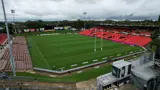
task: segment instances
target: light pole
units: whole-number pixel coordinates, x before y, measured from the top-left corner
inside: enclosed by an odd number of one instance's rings
[[[84,12],[83,14],[85,15],[84,26],[84,31],[86,28],[86,24],[85,22],[86,18],[86,14],[88,13]]]
[[[94,52],[96,52],[96,28],[95,30],[95,35],[94,46]]]
[[[5,1],[1,0],[2,4],[3,11],[4,15],[5,23],[7,34],[9,47],[10,55],[10,62],[12,69],[14,77],[15,75],[16,77],[16,73],[14,60],[12,52],[12,47],[10,41],[10,37],[8,27],[8,22],[7,21],[5,9],[4,2]]]
[[[15,33],[18,33],[16,31],[15,22],[15,18],[14,13],[15,15],[15,10],[13,9],[11,9],[11,11],[13,18],[12,24],[14,25]]]

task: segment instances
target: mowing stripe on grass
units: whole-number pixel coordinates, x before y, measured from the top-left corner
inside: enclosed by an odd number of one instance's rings
[[[46,63],[49,69],[50,67],[47,61],[40,50],[37,46],[36,42],[32,39],[32,40],[35,44],[36,49],[38,50],[40,54],[43,58],[43,59]]]

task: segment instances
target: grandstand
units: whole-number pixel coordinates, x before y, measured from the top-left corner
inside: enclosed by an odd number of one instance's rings
[[[15,37],[15,38],[12,43],[13,54],[16,68],[17,73],[18,72],[24,72],[28,70],[32,70],[32,63],[29,53],[27,45],[25,38],[26,37]],[[12,71],[9,59],[10,59],[9,50],[8,46],[7,48],[5,48],[4,52],[1,58],[0,59],[1,64],[0,62],[0,64],[3,65],[1,69],[2,70],[4,69],[6,71]],[[5,36],[7,35],[2,35]]]
[[[4,48],[3,47],[7,42],[7,35],[5,34],[0,34],[0,49]]]
[[[150,42],[152,41],[150,37],[151,36],[151,32],[143,30],[130,29],[122,28],[108,28],[100,27],[96,27],[94,28],[90,28],[92,29],[85,30],[79,33],[79,34],[87,36],[96,36],[96,37],[105,39],[114,41],[115,42],[124,43],[130,45],[134,45],[142,47],[146,45]]]

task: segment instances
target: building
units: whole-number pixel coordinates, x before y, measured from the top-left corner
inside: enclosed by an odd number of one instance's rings
[[[102,90],[115,87],[116,86],[118,87],[125,84],[130,82],[131,83],[135,86],[141,90],[160,90],[160,83],[159,85],[160,79],[160,66],[159,68],[157,64],[154,63],[160,60],[158,55],[159,55],[159,51],[160,49],[158,47],[156,54],[150,53],[145,53],[140,57],[135,60],[131,60],[127,62],[127,61],[122,60],[114,62],[113,61],[112,67],[112,71],[111,73],[100,76],[97,79],[97,90]]]
[[[113,62],[112,67],[112,72],[98,77],[97,80],[97,90],[102,90],[114,87],[115,86],[119,87],[120,86],[124,84],[128,83],[130,78],[129,78],[131,71],[131,63],[123,60],[121,60],[119,61]]]

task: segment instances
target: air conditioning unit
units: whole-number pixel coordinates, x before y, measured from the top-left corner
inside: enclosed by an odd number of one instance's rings
[[[121,60],[119,61],[113,62],[112,67],[112,75],[116,77],[117,78],[122,78],[129,75],[131,72],[131,63],[123,60]]]

